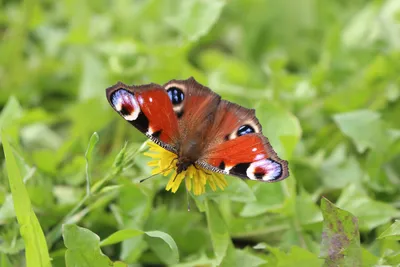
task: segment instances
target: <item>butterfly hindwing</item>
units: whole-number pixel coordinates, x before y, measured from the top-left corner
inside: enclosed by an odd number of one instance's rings
[[[268,139],[262,135],[262,129],[256,117],[253,109],[248,109],[227,101],[221,101],[218,109],[217,116],[211,129],[210,138],[208,145],[202,156],[197,163],[205,168],[218,172],[249,179],[271,182],[282,180],[288,176],[288,171],[287,162],[279,158],[269,143]]]

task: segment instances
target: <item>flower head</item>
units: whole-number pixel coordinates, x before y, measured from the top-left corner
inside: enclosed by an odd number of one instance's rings
[[[222,191],[227,186],[227,182],[222,174],[212,172],[204,169],[198,166],[191,165],[187,170],[177,174],[176,170],[176,166],[174,162],[177,159],[175,154],[165,149],[150,141],[146,143],[150,146],[149,152],[145,152],[144,155],[151,157],[153,159],[147,164],[154,169],[152,169],[152,174],[162,173],[165,176],[172,174],[166,187],[167,191],[171,190],[174,194],[177,191],[182,181],[185,180],[185,184],[188,191],[192,190],[195,195],[199,195],[205,193],[205,186],[207,182],[214,192],[219,187]]]

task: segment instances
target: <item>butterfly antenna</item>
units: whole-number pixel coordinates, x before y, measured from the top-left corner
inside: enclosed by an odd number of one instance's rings
[[[164,170],[160,172],[156,173],[145,178],[140,180],[140,184],[141,183],[153,177],[163,173],[164,172],[168,170],[167,168],[166,170]]]
[[[145,178],[140,180],[140,184],[141,183],[153,177],[168,171],[172,169],[172,167],[169,167],[157,173],[151,175]]]
[[[153,177],[168,171],[172,169],[173,168],[172,163],[177,159],[173,159],[175,160],[172,160],[170,164],[166,169],[162,170],[159,172],[151,175],[145,178],[140,180],[139,182],[141,183]],[[174,180],[176,178],[175,176]]]

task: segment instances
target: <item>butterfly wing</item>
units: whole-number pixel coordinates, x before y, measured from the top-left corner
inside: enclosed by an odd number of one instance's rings
[[[178,127],[178,122],[170,99],[167,93],[162,86],[155,84],[151,84],[136,86],[129,86],[122,83],[119,83],[106,89],[106,95],[109,102],[116,112],[120,114],[123,118],[134,126],[153,141],[168,150],[176,153],[178,144],[180,139]]]
[[[269,143],[266,137],[262,135],[262,129],[256,117],[254,109],[247,109],[228,101],[222,100],[218,94],[196,82],[192,77],[187,80],[173,80],[162,86],[155,84],[151,84],[136,86],[128,86],[122,83],[118,83],[106,90],[108,99],[112,107],[125,119],[159,145],[177,154],[180,159],[187,160],[212,171],[218,172],[249,179],[272,182],[284,179],[288,176],[288,169],[287,162],[279,158]]]
[[[208,129],[212,126],[216,116],[217,116],[217,109],[221,100],[221,97],[208,88],[198,83],[192,77],[186,80],[173,80],[164,85],[164,87],[171,100],[178,122],[178,126],[180,139],[179,146],[179,156],[190,159],[197,160],[207,144],[209,133]]]
[[[222,100],[219,104],[214,122],[210,130],[210,138],[202,156],[196,163],[204,168],[217,172],[223,173],[243,178],[248,178],[254,180],[272,182],[281,180],[285,178],[289,175],[287,161],[280,159],[275,152],[265,136],[262,133],[262,128],[255,116],[255,111],[252,109],[248,109],[227,101]]]

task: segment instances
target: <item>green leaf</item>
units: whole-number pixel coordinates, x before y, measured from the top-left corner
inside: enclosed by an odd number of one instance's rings
[[[399,38],[399,34],[396,30],[398,19],[397,17],[400,6],[399,2],[395,0],[382,1],[380,6],[375,2],[366,2],[366,5],[355,13],[350,22],[343,30],[343,43],[344,45],[354,49],[358,49],[370,46],[379,41],[384,41],[394,46],[398,47],[398,42],[392,38]],[[385,30],[387,34],[382,33]]]
[[[0,253],[0,266],[5,267],[13,267],[13,266],[9,260],[6,254],[2,253]]]
[[[180,254],[185,255],[196,253],[210,246],[210,238],[204,224],[202,214],[194,212],[189,212],[185,209],[180,208],[176,209],[172,209],[163,205],[162,207],[156,209],[152,208],[151,214],[144,225],[145,230],[157,229],[169,234],[174,239],[178,246]],[[196,242],[187,242],[186,236],[190,236],[192,240],[196,240]],[[169,220],[165,220],[165,218],[170,218]]]
[[[85,153],[85,157],[88,162],[92,159],[92,154],[95,147],[99,140],[99,136],[97,132],[94,132],[91,137],[89,141],[89,143],[87,149]]]
[[[118,197],[118,206],[121,213],[121,220],[124,227],[129,228],[142,229],[147,221],[149,214],[152,209],[153,199],[153,194],[147,194],[147,191],[133,183],[128,183],[123,186]],[[121,245],[121,259],[122,259],[128,262],[136,262],[147,246],[143,236],[134,238],[125,240]],[[121,156],[120,170],[124,165],[123,160],[126,157],[126,151],[121,154],[125,156]],[[119,155],[121,155],[120,151]]]
[[[100,238],[95,234],[89,230],[84,228],[79,227],[73,224],[64,224],[62,229],[63,235],[64,243],[67,248],[65,255],[66,261],[67,266],[97,267],[108,267],[113,265],[109,258],[102,253],[100,249]]]
[[[144,234],[148,236],[147,241],[149,243],[150,247],[159,257],[163,262],[170,264],[176,264],[179,260],[179,253],[178,248],[175,242],[170,235],[160,231],[150,231],[144,232],[140,230],[132,229],[123,229],[125,230],[120,230],[112,234],[101,242],[99,246],[105,246],[121,242],[128,239],[135,237],[140,236]],[[162,243],[159,242],[161,239]]]
[[[221,263],[221,262],[225,256],[228,246],[231,243],[227,227],[216,204],[212,200],[208,200],[204,203],[206,203],[206,213],[208,228],[210,232],[212,244],[214,249],[214,253],[217,261],[217,265]]]
[[[265,263],[266,263],[266,261],[252,254],[248,251],[244,250],[235,249],[232,244],[230,244],[227,251],[226,255],[223,260],[219,266],[222,267],[226,267],[235,266],[239,267],[243,266],[250,267],[254,267],[259,266]]]
[[[343,31],[343,44],[350,47],[359,48],[361,44],[361,46],[366,46],[370,45],[379,36],[371,32],[378,30],[379,24],[378,20],[379,12],[375,5],[371,3],[360,10],[354,15],[352,19],[346,26]]]
[[[191,41],[195,41],[204,35],[208,33],[212,26],[216,23],[225,4],[225,0],[198,0],[186,1],[168,0],[168,6],[173,8],[166,14],[171,14],[165,18],[167,23],[179,30],[185,37]]]
[[[379,201],[374,200],[369,197],[364,190],[355,184],[352,184],[343,190],[341,195],[336,204],[339,207],[348,211],[352,213],[357,217],[359,221],[359,225],[361,230],[370,230],[378,226],[389,222],[394,217],[400,216],[400,212],[390,204]]]
[[[107,85],[107,79],[106,81],[107,73],[104,61],[102,61],[98,58],[97,54],[91,53],[85,53],[82,59],[83,67],[79,89],[79,97],[81,100],[91,98],[103,96],[104,92],[102,90],[98,90],[98,88],[105,88]]]
[[[266,261],[259,257],[252,254],[248,251],[247,250],[243,250],[235,249],[236,255],[236,262],[237,266],[254,266],[254,267],[262,265],[267,262]]]
[[[114,261],[113,267],[127,267],[129,266],[125,263],[120,261],[116,261],[115,263]]]
[[[314,202],[311,197],[305,190],[301,190],[301,191],[300,195],[296,196],[296,200],[295,204],[296,210],[296,215],[301,225],[313,224],[314,223],[321,222],[322,220],[322,214],[319,208]]]
[[[324,219],[322,237],[320,256],[325,259],[325,266],[352,266],[354,267],[361,266],[361,252],[359,231],[357,218],[350,213],[344,210],[342,210],[336,207],[330,202],[327,199],[323,198],[321,204],[321,208]]]
[[[200,257],[196,257],[198,258],[192,260],[188,260],[183,263],[180,263],[173,266],[175,267],[185,267],[202,266],[206,267],[211,266],[216,266],[215,259],[211,259],[206,256],[204,252],[200,252]]]
[[[22,114],[22,109],[17,99],[13,96],[11,96],[4,107],[1,112],[0,119],[0,129],[4,129],[12,125],[15,121],[15,120],[20,118]]]
[[[16,216],[15,213],[12,196],[10,193],[6,198],[3,204],[0,208],[0,224],[5,224],[5,223],[8,219],[13,218]]]
[[[111,118],[113,114],[109,112],[109,110],[104,108],[104,105],[100,104],[102,102],[95,98],[90,98],[80,102],[78,102],[71,106],[64,112],[66,117],[71,121],[70,135],[74,137],[86,136],[105,127]]]
[[[231,177],[227,176],[226,178],[228,183],[228,186],[222,191],[218,190],[214,192],[208,189],[204,196],[209,197],[215,197],[219,198],[222,195],[226,195],[228,196],[230,200],[238,202],[254,202],[256,199],[252,189],[249,186],[244,180],[235,178],[236,177]]]
[[[363,170],[360,165],[357,159],[353,156],[349,155],[346,146],[343,144],[339,144],[332,152],[330,156],[322,163],[321,170],[324,174],[322,177],[323,182],[326,187],[335,189],[339,188],[343,188],[351,183],[361,183],[362,178],[364,174]]]
[[[380,117],[379,113],[369,110],[361,110],[353,112],[338,114],[333,117],[335,121],[343,133],[352,139],[353,142],[356,146],[359,153],[363,153],[367,148],[382,150],[386,149],[388,146],[389,138],[388,133],[384,124]]]
[[[121,241],[135,237],[141,235],[145,234],[144,233],[143,231],[134,229],[122,229],[124,230],[120,230],[112,234],[105,239],[101,241],[100,246],[105,246],[121,242]]]
[[[235,177],[226,177],[226,178],[228,182],[228,186],[224,189],[223,194],[226,193],[229,195],[229,199],[233,201],[242,202],[252,202],[256,200],[254,193],[247,183],[243,180],[242,179],[238,179]]]
[[[178,248],[175,242],[170,235],[160,231],[148,231],[144,233],[151,238],[146,238],[147,241],[150,247],[159,258],[164,262],[170,265],[175,264],[179,262],[179,253]],[[169,246],[165,246],[166,243]]]
[[[257,113],[258,118],[263,126],[263,131],[265,136],[267,136],[271,144],[280,157],[287,160],[291,158],[294,150],[298,143],[300,139],[302,131],[299,121],[296,117],[281,105],[277,105],[273,103],[267,102],[269,103],[261,103],[259,107],[262,107],[262,112]]]
[[[367,250],[368,249],[362,248],[362,265],[363,267],[376,266],[379,262],[379,258]]]
[[[12,255],[23,252],[23,251],[25,248],[25,246],[23,238],[20,238],[16,239],[16,234],[12,233],[13,235],[13,239],[9,240],[4,240],[0,245],[0,252]],[[3,235],[6,233],[2,232],[2,236]],[[14,232],[14,231],[15,230],[11,231]]]
[[[1,136],[5,156],[8,175],[11,192],[13,197],[14,207],[18,222],[20,226],[20,233],[24,240],[26,249],[25,253],[27,266],[51,266],[47,245],[42,228],[32,208],[27,190],[23,182],[20,170],[18,167],[14,154],[5,134],[2,132]]]
[[[399,266],[400,262],[400,253],[397,251],[393,252],[389,252],[388,255],[385,255],[384,259],[387,266]]]
[[[260,215],[269,212],[281,209],[284,204],[285,197],[281,183],[274,183],[268,184],[260,183],[253,186],[254,193],[257,199],[255,202],[251,202],[246,204],[240,214],[241,216],[246,217],[252,217]]]
[[[21,131],[21,138],[24,144],[29,148],[50,149],[54,152],[54,150],[58,150],[62,144],[63,141],[61,137],[47,125],[43,123],[36,123],[24,127]],[[53,156],[54,158],[54,153]]]
[[[270,257],[268,257],[268,262],[267,266],[290,267],[304,266],[311,267],[320,267],[323,261],[323,260],[319,259],[318,256],[304,249],[297,246],[293,246],[290,251],[286,253],[277,248],[269,247],[267,248],[271,253]]]
[[[400,220],[396,220],[391,226],[382,233],[380,235],[378,238],[379,239],[399,240],[400,240]]]

